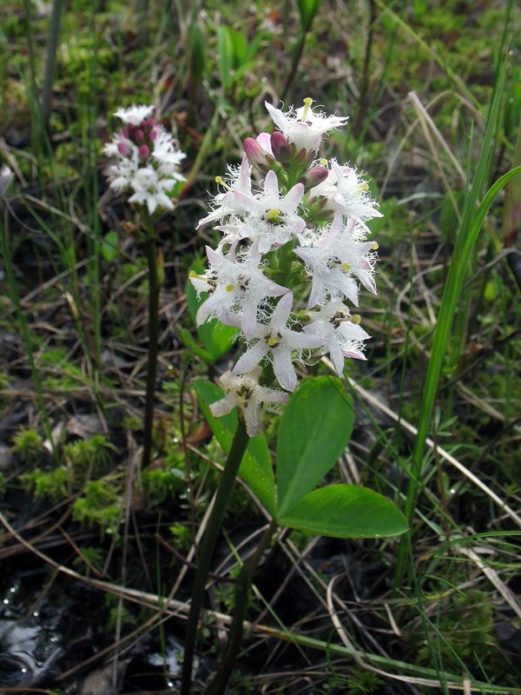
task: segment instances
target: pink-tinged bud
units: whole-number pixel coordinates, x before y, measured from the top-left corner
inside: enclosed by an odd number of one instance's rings
[[[149,136],[151,141],[155,141],[159,133],[159,129],[155,126],[150,130]]]
[[[120,132],[121,137],[127,138],[128,140],[129,136],[129,130],[128,126],[123,127]]]
[[[274,155],[277,160],[283,162],[288,160],[290,156],[290,149],[289,144],[287,139],[282,132],[276,131],[271,134],[271,144],[272,150]]]
[[[260,164],[265,162],[264,154],[262,149],[254,138],[249,137],[244,140],[243,145],[245,153],[251,165],[252,164]]]
[[[137,143],[138,142],[143,142],[144,138],[145,138],[143,130],[139,129],[137,129],[134,133],[134,137]]]
[[[139,155],[144,159],[148,158],[150,154],[150,150],[148,146],[146,145],[141,145],[139,148]]]
[[[306,191],[320,184],[327,178],[328,174],[328,169],[324,166],[320,165],[316,165],[308,170],[303,181]]]
[[[118,151],[121,155],[125,157],[129,155],[131,150],[130,149],[130,145],[129,147],[128,143],[123,140],[121,140],[120,142],[119,140],[117,147]]]

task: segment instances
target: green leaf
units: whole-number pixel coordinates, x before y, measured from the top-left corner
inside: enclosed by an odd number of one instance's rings
[[[227,326],[214,319],[206,322],[197,328],[198,335],[204,347],[207,357],[203,357],[208,364],[213,364],[229,351],[234,344],[238,331],[237,329]],[[197,311],[200,306],[207,297],[207,293],[202,293],[198,295],[189,279],[186,285],[186,294],[189,312],[195,323]],[[190,270],[200,273],[204,271],[204,264],[201,258],[192,263]]]
[[[339,379],[331,377],[317,377],[304,382],[291,397],[280,422],[277,445],[277,471],[278,513],[283,515],[319,483],[336,462],[344,450],[351,435],[354,419],[354,412],[350,401]]]
[[[107,263],[111,263],[115,261],[119,254],[119,239],[117,231],[109,231],[105,236],[102,243],[101,248],[101,252],[104,259]]]
[[[222,85],[226,93],[233,81],[233,58],[234,56],[233,43],[230,30],[227,26],[219,26],[217,30],[218,64],[220,77]]]
[[[246,483],[270,514],[274,515],[275,505],[275,491],[273,471],[270,452],[264,434],[251,438],[240,466],[239,475]],[[193,383],[200,406],[213,433],[226,453],[229,451],[237,425],[237,413],[234,411],[228,415],[217,418],[212,416],[209,405],[222,398],[224,394],[216,385],[204,380],[198,380]]]
[[[307,32],[310,28],[316,14],[320,6],[322,0],[297,0],[297,4],[303,30]]]
[[[276,519],[283,526],[319,535],[344,538],[374,538],[392,536],[404,533],[407,529],[406,519],[393,502],[385,497],[369,489],[360,486],[339,484],[324,487],[310,493],[301,499],[294,507]]]
[[[198,22],[195,20],[190,29],[190,55],[192,79],[197,81],[201,80],[205,70],[206,61],[205,54],[205,42],[203,33]]]

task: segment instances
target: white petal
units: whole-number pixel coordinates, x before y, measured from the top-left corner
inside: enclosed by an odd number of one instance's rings
[[[290,314],[293,302],[293,292],[287,292],[279,301],[271,317],[271,325],[275,330],[279,330],[285,328]]]
[[[261,409],[260,404],[253,398],[251,398],[243,410],[244,419],[247,433],[251,438],[259,434],[261,430],[261,422],[260,417]]]
[[[291,351],[284,347],[281,346],[273,350],[273,367],[275,375],[282,387],[289,391],[293,391],[295,389],[297,382],[297,376],[291,360]]]
[[[239,359],[237,363],[232,370],[232,374],[242,374],[251,371],[263,358],[267,354],[268,349],[264,340],[260,340],[245,352]]]
[[[284,200],[284,207],[286,212],[293,212],[297,208],[301,201],[304,194],[304,186],[302,183],[298,183],[290,189]]]
[[[342,378],[343,376],[344,358],[344,354],[338,343],[332,341],[329,345],[329,352],[336,371],[339,377]]]
[[[269,103],[265,101],[265,106],[269,113],[272,119],[275,124],[280,130],[284,132],[284,128],[286,127],[288,122],[286,118],[281,110],[277,109]]]
[[[211,412],[214,417],[219,417],[227,414],[232,411],[236,404],[236,397],[234,393],[230,392],[222,399],[214,403],[210,404],[210,408]]]
[[[264,186],[264,192],[266,196],[274,196],[278,201],[279,197],[279,189],[277,176],[273,170],[270,170],[267,174],[265,179]]]
[[[320,336],[315,334],[291,331],[287,331],[284,335],[284,339],[287,345],[295,349],[310,348],[317,348],[324,344],[324,339]]]

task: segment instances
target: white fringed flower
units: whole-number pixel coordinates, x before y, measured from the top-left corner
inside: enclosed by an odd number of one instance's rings
[[[377,293],[374,281],[374,269],[375,255],[371,252],[377,249],[375,242],[365,242],[357,240],[361,233],[353,219],[346,225],[341,214],[337,212],[329,229],[322,232],[310,246],[295,248],[295,254],[303,260],[312,279],[312,285],[307,306],[323,305],[330,297],[345,297],[358,307],[358,291],[357,278],[371,293]]]
[[[114,115],[127,124],[134,126],[139,126],[142,122],[150,117],[154,110],[154,106],[143,105],[138,106],[133,106],[126,108],[119,109]]]
[[[319,336],[323,342],[322,353],[330,356],[338,376],[342,378],[345,357],[366,360],[363,353],[364,341],[369,339],[370,335],[359,325],[360,317],[351,315],[346,306],[338,301],[332,301],[317,310],[308,312],[311,322],[303,328],[306,333]]]
[[[260,254],[254,249],[246,256],[239,260],[232,251],[226,257],[206,246],[207,255],[210,266],[204,275],[190,278],[197,292],[209,292],[210,296],[200,305],[196,318],[198,326],[210,318],[216,318],[227,325],[240,326],[246,334],[256,326],[258,309],[268,297],[277,297],[286,293],[288,289],[272,281],[263,274],[260,265]]]
[[[293,303],[293,294],[289,291],[279,301],[271,316],[269,324],[257,324],[251,331],[249,337],[256,339],[252,346],[242,355],[231,372],[237,374],[243,374],[252,370],[267,356],[272,362],[274,373],[281,386],[290,392],[296,388],[297,377],[293,364],[292,352],[296,351],[299,355],[303,349],[316,348],[323,344],[322,338],[316,335],[308,335],[301,332],[294,331],[287,326]]]
[[[315,112],[311,106],[312,100],[308,98],[304,100],[304,106],[295,111],[291,109],[285,113],[265,101],[265,105],[273,121],[291,144],[295,145],[297,151],[302,150],[314,152],[318,150],[324,134],[343,125],[348,121],[347,117],[329,116],[321,112]]]
[[[331,163],[331,168],[327,177],[323,182],[311,189],[309,194],[311,198],[322,197],[326,199],[326,208],[340,212],[347,218],[352,218],[361,223],[366,220],[382,216],[378,210],[375,202],[368,193],[368,186],[358,175],[355,169],[349,166],[341,166],[333,159]]]
[[[146,207],[150,215],[159,209],[171,210],[175,207],[170,195],[177,183],[185,179],[178,169],[186,154],[178,150],[172,136],[152,118],[153,106],[133,106],[129,108],[118,110],[115,115],[126,124],[104,148],[104,154],[116,160],[106,171],[112,189],[118,193],[125,192],[129,193],[129,202]]]
[[[210,409],[214,417],[219,417],[227,414],[237,407],[242,411],[246,427],[247,434],[252,437],[260,433],[261,429],[261,410],[263,406],[277,405],[287,403],[288,395],[280,390],[272,389],[259,384],[261,369],[256,369],[246,374],[238,376],[228,371],[222,374],[218,381],[219,385],[227,392],[224,398],[210,405]]]
[[[233,218],[229,223],[217,228],[224,233],[223,243],[234,243],[241,239],[249,239],[263,255],[267,253],[274,247],[280,247],[293,238],[298,238],[306,226],[305,220],[296,214],[304,193],[304,185],[299,183],[292,187],[284,197],[280,195],[277,176],[273,171],[269,171],[265,179],[263,192],[255,196],[243,194],[239,191],[235,191],[235,199],[244,211],[242,216]]]

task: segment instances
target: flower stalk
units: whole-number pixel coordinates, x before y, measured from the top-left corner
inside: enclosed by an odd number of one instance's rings
[[[158,265],[156,237],[152,221],[149,215],[146,215],[147,222],[146,227],[145,252],[147,260],[149,293],[148,302],[148,350],[144,428],[144,445],[142,463],[142,469],[147,468],[151,463],[153,440],[153,429],[157,372],[159,321],[159,299],[161,283]]]
[[[216,542],[220,531],[227,503],[245,451],[249,440],[244,420],[239,416],[236,431],[216,493],[213,506],[209,516],[206,531],[202,539],[193,586],[192,596],[185,637],[182,678],[180,695],[189,695],[190,691],[198,625],[204,598],[205,587],[212,560]]]
[[[277,523],[273,519],[265,530],[253,555],[243,565],[237,579],[234,597],[234,610],[227,643],[223,657],[214,678],[204,692],[204,695],[220,695],[224,693],[242,642],[243,632],[243,625],[246,615],[249,594],[255,573],[265,551],[268,547],[277,528]]]

